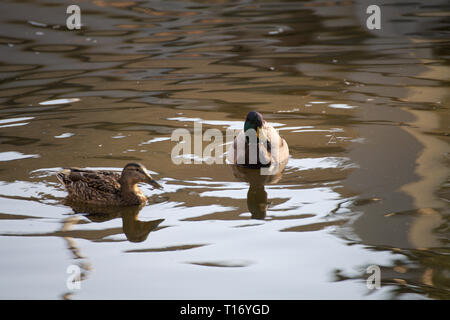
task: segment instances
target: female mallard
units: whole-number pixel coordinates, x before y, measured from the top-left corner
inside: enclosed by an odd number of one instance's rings
[[[57,178],[65,187],[69,194],[67,198],[68,201],[81,202],[94,205],[125,206],[144,204],[147,199],[137,185],[140,182],[148,183],[157,188],[162,188],[151,176],[143,165],[136,163],[129,163],[124,168],[121,174],[111,171],[100,171],[84,170],[76,168],[67,168],[57,174]]]
[[[244,126],[244,131],[240,132],[234,141],[231,163],[250,168],[256,168],[276,166],[287,161],[289,157],[289,149],[285,140],[281,138],[277,131],[269,124],[264,120],[261,114],[255,111],[251,111],[247,115]]]

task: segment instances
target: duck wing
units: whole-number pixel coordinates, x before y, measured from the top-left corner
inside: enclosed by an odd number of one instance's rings
[[[267,136],[268,144],[267,152],[266,156],[270,156],[271,160],[278,163],[286,161],[289,156],[289,151],[288,146],[285,140],[281,138],[277,130],[270,125],[265,120],[263,126]]]
[[[94,200],[106,200],[109,198],[114,198],[120,191],[120,182],[119,184],[120,174],[110,171],[101,171],[85,170],[77,168],[66,168],[57,174],[58,179],[66,188],[69,194],[69,197],[79,200],[87,201]]]

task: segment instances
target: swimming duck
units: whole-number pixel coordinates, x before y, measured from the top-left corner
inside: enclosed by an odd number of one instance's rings
[[[121,206],[127,206],[145,204],[147,199],[140,189],[137,184],[141,182],[150,184],[156,188],[161,188],[161,185],[154,180],[143,165],[138,163],[128,163],[124,168],[121,174],[111,171],[101,171],[85,170],[77,168],[66,168],[57,174],[57,178],[65,187],[69,194],[67,198],[68,202],[81,202],[94,205]]]
[[[251,111],[247,115],[244,125],[244,130],[234,139],[233,150],[235,152],[230,153],[231,157],[231,162],[238,165],[250,168],[260,168],[264,167],[277,166],[281,163],[287,162],[289,155],[289,148],[286,142],[271,125],[264,120],[261,114],[255,111]]]

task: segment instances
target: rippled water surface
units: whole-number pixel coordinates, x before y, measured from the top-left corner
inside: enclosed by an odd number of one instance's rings
[[[449,299],[449,143],[449,14],[448,1],[383,1],[381,6],[382,30],[368,30],[366,25],[368,1],[112,1],[90,0],[80,2],[82,29],[70,31],[65,27],[66,9],[73,0],[5,1],[0,6],[0,298],[51,298],[242,299],[405,299],[416,298]],[[242,128],[246,113],[258,109],[289,143],[290,157],[283,173],[271,181],[250,183],[227,164],[174,164],[169,155],[176,144],[170,136],[177,127],[193,131],[194,123],[208,129]],[[98,215],[64,205],[65,189],[56,181],[55,172],[67,166],[120,170],[127,162],[142,162],[165,188],[155,191],[145,184],[141,187],[150,200],[144,208],[110,209]],[[77,265],[83,273],[80,290],[67,289],[68,266]],[[366,269],[373,264],[381,267],[381,289],[369,290]]]

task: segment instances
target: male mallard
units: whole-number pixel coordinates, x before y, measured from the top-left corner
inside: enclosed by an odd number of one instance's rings
[[[151,176],[143,165],[136,163],[129,163],[124,168],[121,174],[111,171],[102,171],[84,170],[77,168],[67,168],[57,174],[57,178],[65,187],[69,194],[66,200],[77,202],[82,202],[87,204],[115,206],[126,206],[137,205],[145,203],[147,199],[137,185],[140,182],[148,183],[157,188],[162,188]]]
[[[286,162],[289,157],[289,149],[285,140],[281,138],[277,131],[269,124],[264,120],[261,114],[255,111],[251,111],[247,115],[244,125],[244,131],[240,132],[234,141],[232,157],[231,162],[245,167],[254,168],[268,167],[272,165],[277,165]]]

